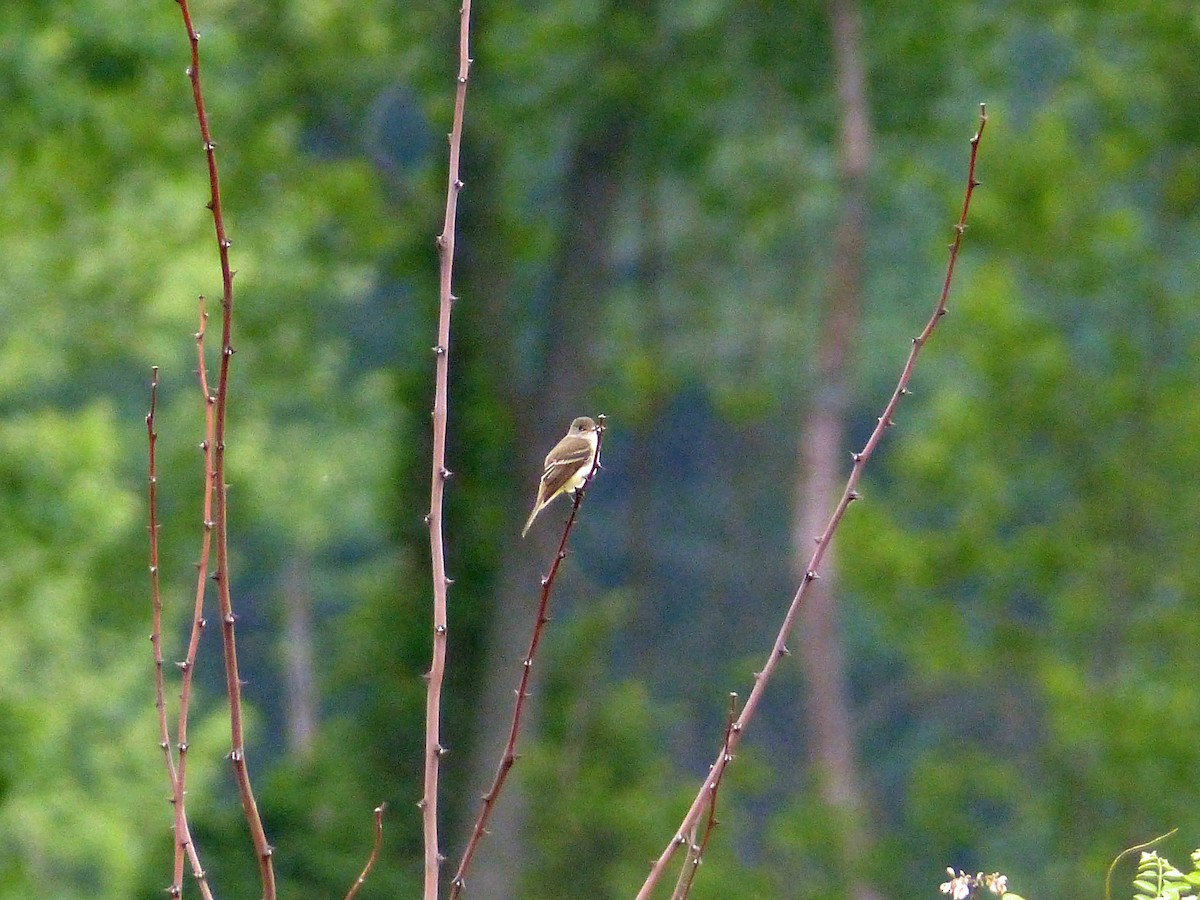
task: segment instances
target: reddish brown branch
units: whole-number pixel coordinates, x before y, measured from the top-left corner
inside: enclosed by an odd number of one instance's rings
[[[375,864],[380,853],[382,842],[382,818],[387,804],[382,804],[374,809],[374,841],[373,848],[363,869],[346,895],[345,900],[352,900],[358,893]]]
[[[149,410],[145,418],[148,443],[148,523],[152,610],[152,631],[150,637],[153,650],[154,666],[155,700],[160,736],[160,744],[172,790],[173,817],[176,836],[174,868],[172,885],[168,890],[169,895],[178,896],[181,892],[184,858],[184,845],[181,841],[182,831],[181,823],[182,793],[174,758],[171,749],[165,702],[162,644],[162,604],[159,573],[159,533],[161,528],[157,516],[157,475],[156,458],[157,434],[155,427],[158,381],[158,366],[152,368]]]
[[[942,288],[933,312],[921,333],[912,342],[912,347],[894,391],[862,451],[852,454],[853,465],[843,493],[812,555],[805,573],[786,613],[772,648],[761,671],[755,674],[755,682],[741,713],[733,725],[727,740],[684,818],[675,836],[657,859],[637,896],[637,900],[647,900],[678,848],[688,842],[687,835],[694,827],[704,809],[714,787],[720,780],[758,706],[769,680],[780,660],[789,653],[786,642],[802,604],[808,587],[818,576],[819,568],[838,526],[851,502],[859,497],[856,489],[866,465],[892,421],[895,410],[907,389],[918,355],[945,313],[955,265],[965,229],[972,195],[979,183],[975,177],[978,146],[987,121],[985,104],[980,104],[978,131],[971,139],[967,182],[960,217],[954,228],[954,238],[949,247],[949,258]]]
[[[208,207],[212,214],[222,274],[222,336],[218,382],[214,403],[213,450],[213,523],[216,546],[216,569],[213,576],[217,586],[218,608],[222,627],[227,693],[229,700],[231,743],[230,759],[260,872],[264,900],[276,900],[276,887],[272,861],[273,849],[267,840],[252,788],[247,764],[243,729],[240,680],[235,637],[235,617],[232,603],[228,551],[225,441],[230,361],[234,352],[232,341],[233,305],[233,272],[229,260],[229,241],[224,225],[215,152],[202,92],[200,75],[199,36],[193,25],[187,0],[177,0],[190,46],[190,64],[187,69],[208,169],[210,193]]]
[[[433,429],[430,506],[426,519],[430,534],[433,604],[432,660],[428,674],[425,740],[425,765],[423,795],[419,805],[422,811],[424,851],[424,900],[437,900],[439,888],[439,870],[442,859],[438,843],[438,781],[441,756],[446,752],[440,740],[441,691],[444,677],[448,627],[447,592],[450,581],[446,574],[442,516],[444,484],[451,474],[444,461],[448,416],[448,382],[451,313],[454,297],[452,290],[457,202],[463,183],[459,177],[461,144],[466,92],[471,61],[469,51],[470,0],[464,0],[460,10],[459,63],[452,126],[449,138],[448,182],[443,228],[436,240],[440,261],[438,329],[435,348],[435,395],[432,415]]]
[[[162,641],[162,607],[159,572],[159,550],[158,537],[160,526],[157,516],[157,473],[156,456],[157,434],[155,427],[158,379],[158,367],[153,367],[149,409],[146,419],[148,442],[148,505],[150,545],[150,566],[152,597],[152,641],[155,671],[155,705],[159,724],[160,742],[172,790],[173,826],[175,837],[175,848],[172,883],[167,890],[168,896],[181,898],[185,856],[191,862],[193,874],[205,900],[213,899],[191,836],[186,814],[182,751],[178,768],[170,748],[170,738],[165,705]]]
[[[197,375],[205,406],[205,423],[204,438],[200,446],[202,451],[204,493],[202,523],[202,543],[198,562],[191,631],[185,659],[177,664],[181,671],[181,689],[177,731],[179,788],[182,795],[186,793],[186,769],[188,749],[188,724],[193,676],[200,638],[205,627],[204,606],[213,528],[212,513],[214,474],[213,466],[214,418],[215,399],[210,392],[207,376],[204,345],[208,317],[203,295],[199,299],[199,327],[195,335],[198,362]]]
[[[688,857],[680,871],[680,876],[671,900],[686,900],[690,892],[707,846],[716,827],[719,823],[716,817],[718,794],[721,780],[719,776],[712,784],[710,800],[703,835],[698,842],[693,839],[698,826],[694,825],[691,830],[692,839],[690,843]],[[729,696],[729,704],[724,741],[722,747],[722,757],[727,765],[731,761],[730,746],[734,723],[737,717],[737,708],[738,694],[731,692]]]
[[[599,466],[595,466],[582,487],[575,492],[571,511],[565,523],[558,547],[549,571],[542,579],[538,607],[526,654],[524,658],[507,740],[491,785],[482,798],[481,808],[456,872],[451,881],[450,900],[457,900],[465,887],[465,876],[494,809],[496,801],[517,758],[516,749],[526,701],[529,696],[528,687],[535,657],[546,625],[549,621],[547,611],[560,565],[567,555],[567,544],[586,490],[591,483]],[[605,416],[601,415],[596,418],[598,423],[596,457],[599,461]]]

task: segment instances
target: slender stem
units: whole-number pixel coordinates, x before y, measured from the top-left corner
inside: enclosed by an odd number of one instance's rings
[[[567,554],[567,544],[587,487],[595,476],[594,467],[584,484],[575,493],[570,514],[566,521],[555,556],[548,572],[541,580],[540,597],[528,648],[524,658],[506,744],[500,758],[492,784],[482,798],[482,805],[456,872],[451,881],[450,900],[457,900],[465,887],[465,876],[494,809],[496,801],[517,758],[516,749],[526,700],[529,696],[528,686],[536,653],[549,618],[547,614],[550,599],[559,569]],[[599,456],[605,416],[599,416],[597,460]]]
[[[711,794],[703,835],[698,842],[694,839],[699,823],[692,825],[689,839],[690,843],[688,857],[681,868],[680,876],[671,900],[686,900],[692,887],[698,870],[703,860],[704,853],[718,822],[716,816],[718,793],[721,781],[719,777],[712,785]],[[729,763],[731,737],[737,716],[737,706],[738,694],[731,692],[729,696],[729,704],[724,741],[722,747],[722,757]]]
[[[425,740],[425,764],[423,796],[419,804],[422,811],[424,851],[424,900],[437,900],[439,888],[439,870],[442,859],[438,843],[438,783],[440,760],[445,751],[440,739],[441,692],[444,677],[448,630],[447,591],[450,580],[446,574],[442,516],[444,484],[451,474],[445,464],[445,449],[448,418],[448,383],[451,311],[455,298],[452,291],[457,203],[463,184],[459,176],[461,143],[467,84],[471,61],[469,52],[470,0],[463,0],[460,12],[459,62],[452,127],[450,132],[447,191],[443,228],[436,241],[440,259],[438,332],[435,353],[435,393],[432,417],[433,425],[430,508],[426,519],[430,534],[433,604],[432,660],[428,675]]]
[[[357,895],[377,861],[382,845],[382,818],[387,804],[382,804],[374,809],[374,842],[372,851],[363,869],[346,895],[345,900],[353,900]]]
[[[162,645],[162,605],[159,572],[159,550],[158,537],[160,529],[157,514],[157,479],[156,456],[157,434],[155,427],[158,379],[158,367],[153,367],[150,395],[150,405],[146,420],[148,443],[148,501],[150,545],[150,568],[152,587],[152,641],[155,670],[155,703],[158,719],[161,747],[172,789],[173,825],[175,836],[175,848],[172,884],[166,889],[169,897],[181,897],[185,856],[190,862],[203,899],[212,900],[212,895],[191,836],[185,808],[184,757],[181,751],[178,767],[170,750],[170,735],[166,716]]]
[[[715,786],[720,780],[756,710],[772,674],[781,659],[789,653],[786,642],[802,604],[808,587],[818,576],[818,570],[838,526],[851,502],[859,497],[856,489],[866,465],[893,419],[894,412],[907,389],[918,355],[945,313],[956,261],[966,227],[967,216],[974,189],[979,185],[975,175],[978,146],[987,121],[985,104],[980,104],[978,131],[971,137],[967,184],[959,220],[954,227],[954,238],[949,247],[949,258],[942,288],[933,312],[921,333],[912,340],[912,347],[894,391],[862,451],[852,454],[853,465],[843,493],[816,546],[805,573],[786,613],[772,648],[761,671],[755,674],[755,682],[741,713],[733,725],[728,738],[672,840],[654,863],[646,880],[637,895],[637,900],[647,900],[677,849],[688,842],[686,835],[695,826]]]
[[[197,370],[198,382],[205,406],[205,421],[204,438],[200,446],[202,451],[204,492],[200,557],[196,565],[197,572],[191,631],[185,659],[178,663],[182,676],[177,732],[180,791],[186,794],[186,769],[188,749],[188,725],[193,678],[199,642],[207,623],[203,613],[210,558],[213,528],[212,513],[214,477],[213,460],[215,397],[211,394],[208,382],[204,346],[208,316],[205,306],[205,300],[202,295],[198,300],[199,312],[199,327],[194,336],[197,347]]]
[[[187,71],[192,87],[193,98],[209,173],[210,198],[208,206],[212,214],[222,274],[222,335],[218,381],[214,404],[213,451],[213,521],[215,530],[216,568],[213,577],[217,587],[218,607],[222,628],[227,693],[229,700],[231,743],[230,761],[233,767],[245,819],[250,832],[263,889],[263,900],[276,900],[276,886],[272,860],[273,850],[267,840],[252,788],[247,764],[242,720],[241,685],[236,648],[235,623],[231,593],[228,553],[228,525],[225,442],[230,361],[235,352],[232,343],[233,303],[233,272],[229,260],[230,243],[224,225],[215,152],[201,88],[199,48],[199,35],[193,25],[187,0],[177,0],[190,46],[191,61]]]
[[[176,836],[173,878],[168,893],[171,897],[181,894],[184,859],[184,846],[180,839],[182,835],[180,816],[182,801],[182,793],[175,762],[171,749],[165,702],[162,644],[162,604],[159,573],[159,533],[161,528],[157,515],[157,475],[156,458],[157,434],[155,427],[158,381],[158,366],[152,368],[149,410],[145,418],[148,442],[148,523],[152,608],[152,626],[151,639],[154,662],[155,703],[160,735],[160,744],[172,790],[173,817]]]

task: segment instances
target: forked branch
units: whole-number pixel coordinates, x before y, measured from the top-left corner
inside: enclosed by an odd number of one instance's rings
[[[155,704],[158,721],[161,748],[172,791],[173,823],[175,846],[172,883],[167,889],[168,897],[182,897],[185,856],[191,863],[193,872],[203,899],[212,900],[210,889],[191,836],[185,808],[184,769],[184,747],[181,742],[178,767],[172,753],[165,701],[162,643],[162,605],[159,570],[159,530],[157,503],[157,432],[155,427],[158,381],[158,367],[152,367],[149,410],[146,417],[148,445],[148,523],[152,606],[152,630],[151,634],[155,671]]]
[[[689,848],[687,857],[682,867],[671,900],[685,900],[689,895],[708,844],[718,823],[716,816],[718,794],[720,783],[719,778],[712,785],[706,820],[702,836],[696,841],[696,834],[699,829],[699,823],[693,825],[689,833]],[[737,717],[737,706],[738,694],[731,692],[729,696],[729,704],[724,741],[722,747],[722,758],[729,763],[730,744],[734,723]]]
[[[770,678],[781,659],[789,653],[786,643],[805,596],[807,588],[818,576],[819,568],[832,539],[850,503],[858,497],[857,486],[867,463],[893,420],[894,413],[907,389],[917,358],[945,312],[956,262],[965,230],[973,191],[979,184],[975,177],[978,147],[987,122],[986,107],[980,103],[978,129],[971,139],[967,181],[960,216],[954,227],[954,237],[949,247],[949,257],[942,288],[934,309],[923,330],[912,341],[911,349],[896,386],[875,427],[862,450],[852,454],[853,465],[842,495],[817,543],[800,584],[785,615],[772,648],[761,671],[756,673],[753,687],[720,752],[673,838],[657,859],[637,896],[637,900],[647,900],[677,850],[689,843],[688,835],[692,833],[755,713]]]
[[[232,342],[233,304],[233,272],[229,259],[230,243],[224,225],[215,152],[202,92],[200,73],[199,34],[193,25],[187,0],[177,0],[190,46],[190,64],[187,69],[209,175],[210,198],[207,205],[212,215],[222,275],[222,334],[219,371],[213,411],[212,465],[213,479],[213,528],[215,532],[216,566],[213,576],[217,589],[218,608],[222,629],[227,694],[229,699],[231,746],[229,757],[233,767],[245,819],[250,832],[262,884],[263,900],[276,900],[276,886],[272,861],[273,849],[267,840],[252,788],[246,758],[242,718],[241,685],[236,648],[235,623],[231,593],[227,525],[227,486],[225,478],[225,435],[230,361],[235,351]]]

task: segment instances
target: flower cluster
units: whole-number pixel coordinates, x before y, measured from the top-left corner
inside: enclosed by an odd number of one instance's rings
[[[952,868],[947,868],[947,872],[950,876],[951,880],[940,885],[941,893],[950,895],[953,900],[968,900],[975,888],[985,888],[993,894],[1002,895],[1007,892],[1007,877],[999,873],[969,875],[961,870],[957,872]]]

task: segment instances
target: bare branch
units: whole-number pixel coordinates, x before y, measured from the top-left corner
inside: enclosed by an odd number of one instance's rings
[[[184,767],[186,745],[181,741],[178,767],[171,750],[165,703],[162,643],[162,602],[161,598],[158,536],[160,528],[157,517],[157,479],[156,456],[157,434],[155,427],[158,380],[158,367],[153,367],[150,394],[150,405],[146,420],[148,443],[148,502],[152,604],[152,641],[155,671],[155,705],[159,724],[160,742],[172,790],[173,822],[175,846],[172,884],[166,889],[169,897],[181,897],[185,856],[191,862],[193,874],[205,900],[212,900],[212,895],[191,836],[185,808]]]
[[[460,178],[460,155],[466,92],[471,61],[469,51],[470,0],[463,0],[460,12],[459,62],[452,127],[450,132],[447,191],[443,228],[436,241],[440,259],[438,339],[435,348],[435,385],[430,509],[426,519],[430,535],[433,601],[432,657],[427,684],[424,791],[420,806],[423,818],[424,862],[424,900],[438,900],[440,856],[438,841],[438,783],[440,760],[445,750],[440,741],[440,709],[447,643],[447,589],[450,582],[446,575],[442,515],[444,484],[450,473],[445,464],[445,449],[448,415],[448,382],[451,314],[453,302],[452,282],[456,229],[457,200],[463,184]]]
[[[685,900],[689,894],[709,841],[718,823],[716,818],[717,798],[720,782],[719,778],[713,783],[703,837],[697,842],[694,837],[698,826],[694,824],[690,832],[688,857],[681,868],[680,876],[671,900]],[[729,705],[722,756],[729,762],[731,736],[733,732],[733,725],[736,720],[738,694],[731,692],[729,696]]]
[[[733,725],[728,738],[673,838],[654,863],[648,876],[637,895],[637,900],[647,900],[678,848],[688,841],[685,836],[693,829],[741,739],[755,712],[773,672],[781,659],[788,654],[786,643],[809,586],[817,577],[821,562],[850,503],[858,497],[857,489],[863,470],[893,419],[894,412],[907,389],[918,355],[945,313],[956,261],[964,232],[973,191],[979,184],[975,177],[978,146],[987,122],[985,104],[980,104],[978,131],[971,137],[967,185],[959,219],[954,228],[954,238],[949,248],[949,258],[942,289],[933,312],[921,333],[913,340],[910,352],[894,391],[868,440],[861,451],[853,454],[853,465],[842,496],[817,544],[806,571],[786,613],[772,648],[761,671],[756,673],[753,687],[741,713]]]
[[[382,842],[382,818],[387,804],[380,804],[374,811],[375,833],[373,849],[362,871],[346,895],[345,900],[352,900],[358,893],[375,864],[380,853]]]
[[[225,476],[225,434],[230,362],[235,351],[232,344],[233,302],[233,272],[229,259],[230,242],[224,225],[215,152],[201,87],[199,48],[199,35],[193,25],[187,0],[177,0],[190,46],[191,61],[187,69],[208,169],[210,192],[208,207],[212,215],[222,274],[222,335],[218,381],[214,404],[214,421],[212,442],[213,512],[217,562],[213,577],[217,586],[218,609],[222,627],[227,693],[229,700],[231,747],[229,758],[233,767],[245,818],[250,832],[263,889],[263,900],[276,900],[276,887],[272,860],[273,850],[267,840],[252,788],[247,764],[242,721],[241,686],[236,648],[235,627],[236,618],[233,612],[228,554],[227,487]]]

